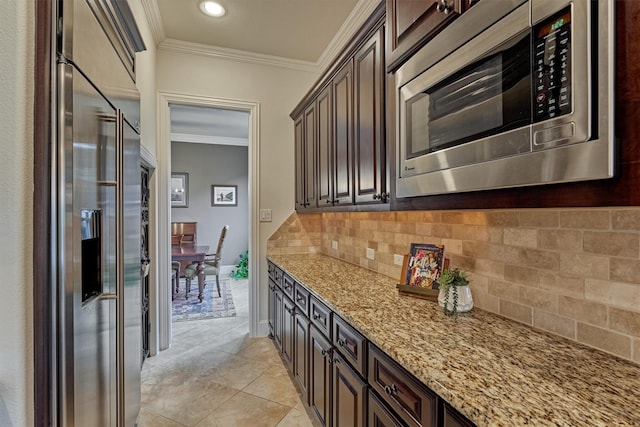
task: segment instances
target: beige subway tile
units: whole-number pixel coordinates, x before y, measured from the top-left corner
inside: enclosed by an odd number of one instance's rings
[[[467,241],[463,241],[462,244],[462,253],[467,256],[478,258],[487,258],[489,254],[490,244],[485,242]]]
[[[434,237],[443,238],[451,238],[452,236],[452,228],[450,224],[446,224],[436,223],[438,224],[433,224],[432,229],[432,234]]]
[[[421,222],[434,223],[441,223],[442,221],[442,211],[421,211]]]
[[[474,291],[472,286],[472,294],[474,302],[474,307],[478,308],[494,313],[499,314],[500,306],[500,300],[497,296],[491,295],[485,292],[478,292]]]
[[[560,253],[560,263],[559,268],[562,273],[569,276],[581,277],[595,279],[609,279],[609,258],[603,256],[569,253]]]
[[[514,302],[518,301],[519,294],[519,290],[520,286],[508,282],[497,280],[489,280],[488,285],[488,294],[496,296],[504,300],[509,300]]]
[[[578,320],[578,321],[602,327],[607,327],[607,306],[604,304],[583,299],[566,296],[558,296],[558,313],[563,316]]]
[[[450,254],[462,254],[462,241],[460,240],[448,239],[442,239],[442,244],[444,245],[445,249],[445,255]]]
[[[630,360],[631,354],[631,338],[622,334],[583,323],[578,322],[577,327],[577,341],[583,343]]]
[[[538,243],[537,230],[532,229],[518,228],[504,228],[503,241],[505,245],[518,246],[523,247],[536,248]]]
[[[538,247],[542,249],[560,250],[569,251],[581,251],[583,245],[582,240],[582,231],[566,230],[539,230],[538,235]]]
[[[561,228],[576,229],[585,229],[592,230],[610,229],[610,210],[596,210],[576,209],[560,212],[560,224]]]
[[[636,233],[608,232],[596,232],[586,231],[584,234],[584,252],[601,254],[613,256],[638,258],[640,254],[640,234]]]
[[[633,358],[632,360],[637,363],[640,364],[640,339],[634,339],[633,352]]]
[[[509,246],[497,244],[488,244],[488,254],[481,254],[480,256],[489,258],[496,261],[513,264],[521,264],[521,249]]]
[[[443,223],[452,224],[462,224],[464,219],[464,215],[463,212],[457,211],[444,211],[443,213],[442,211],[442,216],[441,220]]]
[[[553,252],[543,250],[520,248],[519,253],[518,264],[530,266],[542,269],[557,271],[560,263],[557,254]]]
[[[487,216],[486,212],[480,211],[463,211],[463,223],[473,225],[487,225]]]
[[[499,314],[504,316],[515,320],[528,325],[532,325],[533,321],[533,309],[524,305],[501,299],[500,302],[500,309]]]
[[[640,230],[640,208],[635,207],[628,209],[614,210],[611,212],[612,224],[612,228],[615,230],[621,230],[636,231]]]
[[[520,225],[524,227],[545,228],[557,228],[559,225],[559,211],[547,210],[531,209],[533,210],[521,211],[520,214]]]
[[[539,276],[540,281],[538,285],[541,289],[549,290],[560,295],[571,296],[577,298],[584,298],[584,278],[581,278],[565,276],[556,272],[546,271],[541,270]]]
[[[473,272],[468,272],[468,278],[470,282],[470,287],[473,293],[480,292],[487,294],[488,292],[490,279],[488,277],[477,274]]]
[[[487,224],[491,226],[516,227],[520,225],[519,218],[519,214],[514,211],[489,211],[487,214]]]
[[[430,223],[424,223],[420,222],[422,223],[416,223],[415,226],[415,234],[421,236],[430,236],[432,233],[432,229],[433,225]]]
[[[619,281],[632,283],[640,286],[640,261],[637,259],[611,258],[610,263],[610,278],[614,281]]]
[[[533,326],[540,329],[565,337],[574,340],[576,339],[576,322],[575,320],[544,311],[534,309]]]
[[[467,258],[471,261],[472,267],[468,269],[471,270],[475,273],[483,275],[492,278],[504,279],[504,270],[505,264],[501,262],[485,259],[479,259]]]
[[[474,269],[476,266],[476,260],[472,258],[454,254],[450,254],[445,256],[450,259],[450,267],[457,267],[469,273],[474,271]]]
[[[602,280],[585,279],[585,299],[602,303],[618,307],[636,310],[640,307],[640,285],[619,282],[615,282]]]
[[[474,240],[476,233],[476,226],[464,224],[456,224],[452,226],[452,232],[451,237],[455,239],[466,240]]]
[[[416,223],[410,222],[412,223],[401,223],[399,232],[406,234],[410,234],[415,235],[416,233]]]
[[[519,289],[519,302],[523,304],[534,308],[535,309],[540,309],[549,312],[556,313],[558,309],[558,295],[537,288],[533,288],[525,286],[521,286]]]
[[[538,286],[540,279],[540,270],[524,266],[510,264],[504,265],[504,279],[507,281],[524,285],[531,286]]]
[[[637,337],[640,337],[640,311],[634,311],[626,310],[614,307],[609,307],[609,329]],[[640,309],[639,305],[638,309]]]
[[[476,230],[475,236],[476,240],[494,243],[503,243],[503,228],[499,227],[492,227],[478,226]]]

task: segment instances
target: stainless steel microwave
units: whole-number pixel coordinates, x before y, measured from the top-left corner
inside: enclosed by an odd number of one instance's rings
[[[613,133],[614,82],[614,1],[568,0],[485,0],[478,3],[446,28],[402,66],[396,72],[397,152],[396,197],[407,197],[608,178],[614,176],[615,140]]]

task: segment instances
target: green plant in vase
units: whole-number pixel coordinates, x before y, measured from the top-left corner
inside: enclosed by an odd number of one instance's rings
[[[470,291],[468,287],[469,280],[465,272],[458,268],[444,270],[438,280],[440,287],[440,294],[438,299],[440,304],[443,308],[445,314],[451,316],[455,314],[459,311],[468,311],[472,308],[473,304]],[[460,301],[460,294],[459,289],[465,286],[463,295],[464,301]]]
[[[248,278],[248,251],[245,252],[239,255],[239,261],[235,269],[231,270],[229,276],[236,279],[243,279]]]

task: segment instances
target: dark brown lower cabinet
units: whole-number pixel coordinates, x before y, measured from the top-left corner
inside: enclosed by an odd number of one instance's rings
[[[444,427],[474,427],[474,424],[469,421],[457,411],[447,403],[443,402],[441,411],[443,420],[444,421],[440,424]]]
[[[369,389],[368,408],[368,427],[404,427],[404,424],[378,399],[373,391]]]
[[[318,420],[322,426],[330,425],[331,419],[331,375],[332,349],[331,344],[327,338],[313,325],[310,327],[310,354],[309,369],[310,373],[309,384],[309,404],[315,413]]]
[[[295,317],[295,306],[289,298],[283,295],[282,298],[282,338],[281,351],[284,359],[290,372],[292,373],[294,356],[294,343],[295,335],[294,331]]]
[[[310,326],[309,321],[306,316],[301,313],[296,312],[294,316],[294,342],[295,348],[293,360],[293,373],[301,392],[303,400],[307,405],[309,402],[309,348],[309,336]]]
[[[333,383],[332,409],[333,415],[333,427],[364,427],[366,424],[366,413],[367,385],[338,352],[333,352],[333,373],[332,377]]]
[[[269,327],[269,332],[271,337],[275,338],[276,334],[276,324],[277,322],[276,317],[276,313],[279,312],[276,308],[276,292],[277,286],[273,280],[269,277],[269,315],[268,319]]]
[[[269,303],[273,305],[273,314],[270,313],[270,318],[272,315],[273,329],[273,338],[276,345],[281,351],[282,349],[283,316],[284,311],[283,306],[283,293],[278,287],[274,285],[273,288],[270,288],[270,297],[272,298],[272,302]]]

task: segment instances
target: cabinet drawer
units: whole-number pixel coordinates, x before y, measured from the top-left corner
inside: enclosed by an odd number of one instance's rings
[[[294,289],[295,287],[295,282],[288,274],[284,273],[283,272],[281,282],[281,286],[283,291],[287,296],[293,300]]]
[[[297,282],[294,289],[294,303],[298,308],[298,312],[304,314],[308,319],[309,315],[309,291]]]
[[[372,390],[369,390],[368,399],[368,427],[404,427],[404,425],[391,410],[387,408],[385,404],[380,401]]]
[[[408,426],[417,427],[435,426],[437,419],[437,396],[406,371],[402,367],[373,345],[369,345],[369,370],[368,381],[371,386]]]
[[[364,337],[345,321],[334,314],[332,318],[333,329],[332,342],[336,348],[353,367],[364,377],[366,377],[366,364],[367,360],[366,355],[367,343]]]
[[[321,302],[315,297],[311,295],[310,300],[310,319],[313,324],[323,333],[323,335],[329,338],[331,337],[331,311],[325,304]]]
[[[273,280],[276,284],[280,285],[280,281],[282,276],[282,270],[274,264],[273,263],[269,261],[268,264],[268,272],[269,278]]]

